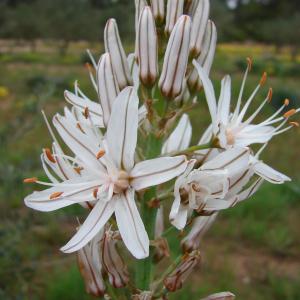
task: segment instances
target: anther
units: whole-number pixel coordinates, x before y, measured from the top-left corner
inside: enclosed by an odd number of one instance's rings
[[[251,71],[252,69],[253,62],[252,58],[248,57],[247,58],[248,70]]]
[[[268,73],[264,72],[260,81],[260,86],[263,86],[265,83],[267,79],[267,74]]]
[[[296,115],[296,109],[292,109],[288,111],[283,115],[285,117],[283,118],[288,118],[294,115],[295,113]]]
[[[82,128],[82,127],[79,122],[77,122],[76,127],[83,133],[85,133],[83,129]]]
[[[74,167],[73,169],[80,175],[82,170],[84,169],[81,167]]]
[[[272,100],[273,94],[273,90],[271,87],[268,92],[267,99],[268,97],[268,99],[269,104]]]
[[[85,113],[83,113],[85,118],[88,119],[89,117],[89,111],[88,107],[85,107],[84,112]]]
[[[38,181],[38,178],[37,177],[33,177],[31,178],[27,178],[22,181],[25,183],[34,183]]]
[[[99,159],[105,155],[105,150],[102,149],[96,154],[96,158]]]
[[[50,162],[51,161],[52,163],[56,163],[56,161],[49,148],[45,148],[44,151],[44,152]]]
[[[300,126],[298,122],[289,122],[289,124],[295,127],[299,127]]]
[[[99,188],[95,188],[93,191],[93,196],[96,200],[97,199],[98,189]]]
[[[289,105],[290,101],[290,100],[286,98],[284,101],[284,105],[287,106]]]
[[[50,200],[55,199],[59,197],[64,193],[62,192],[55,192],[51,194],[49,198]]]

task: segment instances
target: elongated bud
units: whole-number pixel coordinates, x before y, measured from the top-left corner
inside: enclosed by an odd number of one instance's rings
[[[165,7],[164,0],[151,0],[151,6],[153,14],[154,17],[157,23],[162,23],[165,17]]]
[[[184,1],[185,0],[168,0],[167,4],[166,23],[165,28],[165,32],[170,35],[177,21],[183,13]]]
[[[139,294],[134,295],[132,296],[132,300],[151,300],[153,296],[153,292],[149,291],[144,291]]]
[[[121,41],[118,30],[117,24],[115,19],[108,19],[104,32],[105,51],[110,54],[112,64],[115,76],[119,86],[120,91],[127,86],[132,85],[132,80],[130,74],[126,56]]]
[[[233,300],[235,299],[235,295],[230,292],[220,292],[222,293],[218,293],[214,294],[200,300]]]
[[[203,216],[197,217],[194,221],[192,228],[187,236],[182,240],[181,245],[183,249],[184,252],[190,252],[199,248],[200,242],[203,236],[214,222],[217,215],[218,214],[215,214],[211,216]]]
[[[193,22],[192,23],[191,36],[190,49],[192,57],[196,57],[200,54],[202,47],[203,40],[206,29],[209,16],[210,6],[209,0],[199,0],[195,12],[192,18]]]
[[[191,18],[185,15],[180,17],[175,26],[171,34],[167,47],[162,70],[162,73],[160,77],[159,84],[162,93],[165,97],[173,99],[181,93],[183,82],[185,76],[187,65],[189,53],[190,36],[191,24]]]
[[[83,248],[77,252],[77,259],[80,272],[84,280],[86,292],[94,296],[99,297],[104,295],[105,291],[105,287],[103,278],[101,273],[102,267],[100,260],[100,255],[99,251],[100,249],[99,245],[99,241],[102,237],[102,232],[100,232],[94,239]]]
[[[205,34],[203,44],[202,50],[200,55],[197,59],[197,61],[204,69],[209,76],[209,74],[211,69],[215,54],[217,39],[217,33],[215,24],[210,20],[209,20],[207,25]],[[197,71],[195,67],[188,78],[188,85],[190,89],[191,90],[195,91],[196,90],[200,90],[202,86],[202,84]]]
[[[154,84],[157,78],[158,70],[157,45],[157,37],[155,23],[150,7],[146,6],[143,10],[140,19],[138,34],[138,51],[139,73],[140,79],[143,84],[150,87]]]
[[[113,237],[114,233],[109,230],[105,232],[102,243],[102,258],[103,266],[108,275],[110,284],[116,288],[120,288],[124,287],[128,284],[129,280],[129,276],[127,268],[117,250],[116,245],[116,241]]]
[[[192,253],[185,255],[180,263],[174,271],[164,279],[164,284],[166,288],[167,289],[171,292],[175,292],[176,290],[181,289],[184,282],[193,270],[196,265],[200,262],[200,251],[193,251]]]
[[[135,30],[136,34],[135,45],[135,55],[137,58],[138,54],[138,33],[140,16],[145,6],[147,6],[147,4],[146,0],[135,0]]]
[[[100,102],[103,112],[104,121],[104,125],[107,126],[111,111],[112,105],[115,99],[119,93],[119,87],[117,82],[115,76],[113,69],[112,61],[109,53],[104,53],[100,59],[97,68],[97,79],[98,93]]]

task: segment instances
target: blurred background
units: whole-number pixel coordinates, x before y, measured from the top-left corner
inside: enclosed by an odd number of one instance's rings
[[[85,215],[81,207],[72,207],[49,214],[32,211],[24,207],[23,198],[34,188],[22,184],[23,178],[43,175],[39,157],[42,147],[50,147],[51,141],[39,111],[43,108],[49,117],[66,105],[63,99],[63,90],[72,89],[75,79],[79,80],[81,88],[93,97],[92,88],[84,64],[89,60],[84,49],[89,48],[97,59],[103,50],[103,31],[106,20],[110,17],[116,18],[127,53],[132,52],[134,43],[134,0],[0,0],[0,299],[48,299],[82,300],[91,298],[86,295],[73,255],[63,255],[58,250],[72,235],[76,222],[75,215]],[[275,138],[264,153],[264,161],[295,179],[292,183],[281,186],[265,185],[252,199],[222,214],[202,242],[203,264],[189,280],[186,289],[170,299],[198,299],[207,294],[225,290],[230,290],[244,300],[300,300],[300,294],[300,170],[299,131],[291,130],[286,135]],[[267,71],[270,76],[265,89],[256,99],[257,106],[264,98],[270,85],[275,90],[272,104],[264,110],[263,118],[269,115],[288,97],[292,106],[300,106],[300,55],[300,0],[211,0],[212,18],[218,27],[219,45],[212,72],[212,76],[218,87],[223,74],[232,73],[236,97],[245,67],[245,58],[250,55],[254,60],[254,66],[247,84],[247,94],[251,92],[258,82],[263,71]],[[192,115],[193,124],[200,130],[208,125],[209,119],[204,101],[202,110]]]

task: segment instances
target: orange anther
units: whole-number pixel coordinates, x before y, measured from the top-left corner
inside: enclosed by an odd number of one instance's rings
[[[271,102],[272,100],[273,94],[273,90],[271,87],[268,92],[267,99],[268,97],[268,102]]]
[[[283,118],[288,118],[292,116],[296,113],[296,109],[292,109],[288,111],[283,115],[285,117]]]
[[[74,170],[80,175],[82,170],[84,169],[81,167],[74,167]]]
[[[98,189],[99,188],[95,188],[93,191],[93,196],[96,200],[97,199]]]
[[[298,127],[300,126],[298,122],[290,122],[289,124],[293,126]]]
[[[22,181],[25,183],[34,183],[38,181],[38,178],[37,177],[33,177],[31,178],[27,178]]]
[[[84,116],[87,120],[89,117],[89,111],[88,107],[85,107],[84,112]]]
[[[285,99],[284,101],[284,105],[287,106],[289,105],[290,101],[289,99]]]
[[[267,74],[268,73],[264,72],[260,81],[260,85],[263,86],[265,83],[267,79]]]
[[[102,149],[97,153],[96,158],[99,159],[105,155],[105,150]]]
[[[51,161],[52,163],[56,163],[56,161],[49,148],[45,148],[44,151],[44,152],[50,162]]]
[[[55,199],[59,197],[64,193],[62,192],[55,192],[51,194],[49,198],[51,199],[49,200]]]
[[[77,122],[76,127],[83,133],[85,133],[80,124],[80,123]]]

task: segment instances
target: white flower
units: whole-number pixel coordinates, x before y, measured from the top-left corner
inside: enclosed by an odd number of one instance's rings
[[[264,85],[266,78],[265,72],[259,84],[241,109],[241,106],[244,88],[248,73],[251,67],[251,62],[249,62],[242,84],[241,89],[234,112],[230,113],[231,95],[231,78],[227,74],[222,81],[221,91],[218,103],[217,102],[213,86],[204,69],[194,60],[194,65],[197,70],[203,85],[212,121],[211,135],[218,136],[221,147],[225,148],[234,146],[245,147],[257,143],[266,143],[274,136],[282,133],[288,130],[294,126],[293,124],[287,127],[283,128],[288,121],[290,116],[300,111],[293,109],[278,118],[278,116],[284,109],[288,105],[288,101],[285,101],[281,108],[263,122],[256,124],[252,123],[261,110],[267,102],[271,101],[272,93],[271,88],[266,98],[251,116],[245,119],[248,108],[262,85]],[[276,127],[271,126],[278,123],[281,123]]]
[[[194,169],[195,160],[190,161],[186,171],[176,181],[174,189],[174,193],[175,199],[172,206],[170,214],[170,220],[173,225],[179,229],[183,229],[186,224],[189,215],[194,209],[198,212],[212,212],[224,209],[234,205],[237,200],[235,196],[244,186],[248,182],[251,175],[249,169],[249,161],[250,153],[249,149],[235,148],[226,151],[216,156],[216,157],[202,165],[199,169]]]
[[[111,116],[109,120],[106,134],[104,138],[100,136],[96,138],[98,128],[91,126],[86,132],[70,112],[64,117],[57,114],[53,120],[54,125],[64,141],[75,155],[74,161],[81,172],[80,177],[68,179],[60,183],[52,183],[50,188],[43,191],[33,193],[25,198],[26,206],[42,211],[52,211],[76,203],[95,201],[94,206],[86,220],[74,236],[61,250],[67,253],[76,251],[84,246],[99,232],[114,213],[116,218],[120,233],[125,244],[131,253],[137,258],[147,257],[149,253],[149,240],[135,202],[134,197],[135,191],[140,190],[163,183],[181,174],[187,166],[185,156],[169,157],[163,157],[135,163],[134,158],[137,140],[138,118],[138,100],[136,92],[133,87],[126,87],[118,96],[112,107]],[[60,157],[59,153],[54,157]]]

